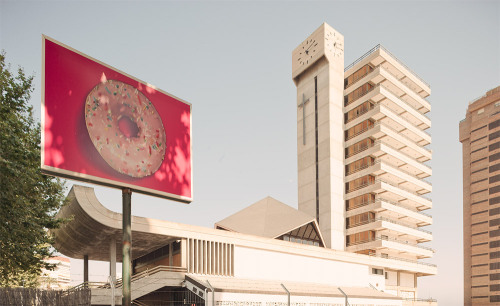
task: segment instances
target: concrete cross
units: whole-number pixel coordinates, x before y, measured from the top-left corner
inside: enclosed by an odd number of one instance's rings
[[[306,134],[305,117],[305,105],[310,99],[305,100],[305,96],[303,93],[302,98],[302,102],[298,105],[299,109],[301,106],[303,109],[303,145],[307,144],[306,143]]]

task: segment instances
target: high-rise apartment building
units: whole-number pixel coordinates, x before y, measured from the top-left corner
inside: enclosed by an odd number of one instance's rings
[[[459,123],[459,139],[462,144],[463,156],[463,200],[464,256],[464,305],[483,305],[491,303],[500,303],[500,87],[496,87],[470,103],[466,112],[466,118]]]
[[[432,124],[426,115],[432,108],[426,98],[431,94],[430,86],[382,46],[378,45],[344,69],[344,37],[327,24],[323,24],[293,51],[292,77],[297,87],[298,159],[298,208],[316,218],[327,247],[391,259],[401,263],[401,269],[381,269],[386,276],[386,291],[408,298],[416,297],[418,271],[403,268],[405,262],[412,262],[433,256],[433,250],[420,244],[432,240],[432,233],[422,227],[432,224],[432,217],[424,211],[432,207],[432,200],[424,194],[432,192],[432,184],[425,179],[432,174],[432,169],[426,163],[431,159],[432,153],[426,146],[431,143],[431,136],[426,131]]]

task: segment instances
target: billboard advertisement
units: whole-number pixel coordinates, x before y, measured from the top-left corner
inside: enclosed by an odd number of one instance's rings
[[[44,35],[42,41],[43,54],[42,73],[42,171],[47,174],[118,188],[130,188],[135,191],[188,203],[192,201],[191,115],[191,105],[172,95],[73,49]]]

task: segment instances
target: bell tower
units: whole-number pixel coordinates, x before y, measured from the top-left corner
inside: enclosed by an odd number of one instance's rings
[[[316,30],[292,52],[292,77],[297,89],[297,136],[298,170],[298,209],[316,217],[327,247],[339,250],[345,249],[344,171],[343,110],[344,56],[344,39],[342,35],[324,22],[320,27]]]

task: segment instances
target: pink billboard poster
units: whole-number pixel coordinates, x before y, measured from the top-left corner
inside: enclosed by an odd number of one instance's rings
[[[191,123],[191,105],[184,101],[64,45],[43,35],[42,147],[42,171],[47,174],[119,188],[130,188],[135,191],[189,203],[192,201]]]

